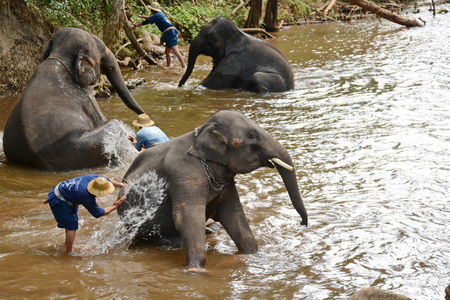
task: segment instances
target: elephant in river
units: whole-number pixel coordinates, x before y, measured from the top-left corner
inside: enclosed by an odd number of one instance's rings
[[[253,91],[260,93],[288,91],[294,88],[294,77],[292,69],[285,56],[273,45],[265,41],[253,37],[243,32],[231,21],[224,17],[217,17],[203,27],[198,35],[193,41],[189,49],[188,65],[184,75],[179,83],[179,87],[184,85],[192,73],[197,57],[202,54],[213,58],[213,68],[207,78],[202,81],[201,85],[207,88],[214,89],[241,89]]]
[[[128,91],[115,57],[99,38],[81,29],[67,27],[60,29],[48,43],[45,48],[40,64],[36,69],[23,94],[14,107],[5,126],[3,140],[4,153],[10,162],[28,165],[41,169],[56,170],[69,170],[100,166],[108,164],[111,158],[103,152],[104,141],[107,137],[107,132],[114,131],[120,121],[114,120],[108,121],[100,109],[88,86],[97,81],[101,73],[105,74],[124,103],[137,114],[144,113]]]
[[[240,251],[247,253],[257,252],[258,247],[249,225],[241,204],[234,179],[236,174],[248,173],[260,167],[276,167],[283,180],[294,207],[302,218],[301,225],[307,225],[308,218],[298,186],[296,174],[291,158],[286,149],[259,126],[239,112],[223,110],[213,115],[205,124],[188,133],[154,147],[145,150],[136,157],[124,176],[125,181],[129,183],[128,187],[121,191],[120,195],[127,195],[127,200],[117,209],[122,221],[130,228],[135,227],[135,242],[159,243],[180,238],[186,253],[188,268],[196,270],[203,270],[206,262],[206,245],[205,222],[210,218],[221,223]]]

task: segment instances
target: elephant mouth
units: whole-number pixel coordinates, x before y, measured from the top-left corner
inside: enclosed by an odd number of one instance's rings
[[[284,168],[290,171],[292,171],[294,168],[288,164],[282,161],[281,159],[275,157],[270,159],[269,158],[269,163],[270,161],[272,167],[275,167],[275,164],[279,165],[279,166]]]

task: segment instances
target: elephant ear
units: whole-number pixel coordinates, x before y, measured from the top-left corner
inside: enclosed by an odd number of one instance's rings
[[[207,123],[195,129],[194,134],[194,138],[193,143],[190,148],[188,153],[196,157],[207,160],[213,161],[219,163],[223,165],[228,165],[227,147],[228,139],[221,133],[216,129],[216,123],[212,122],[213,123]]]
[[[232,21],[224,20],[217,23],[209,32],[209,39],[215,43],[215,45],[218,49],[222,49],[223,53],[222,54],[226,57],[232,53],[244,51],[247,47],[247,42],[244,33],[238,29],[236,25]]]
[[[79,51],[78,56],[76,62],[76,79],[78,83],[83,87],[87,87],[92,84],[96,82],[99,78],[100,71],[99,70],[99,64],[96,64],[95,60],[89,55],[87,50],[83,49]]]
[[[52,43],[53,39],[49,41],[46,45],[44,49],[43,54],[40,60],[40,62],[42,62],[50,55],[52,48],[53,43],[52,45]]]

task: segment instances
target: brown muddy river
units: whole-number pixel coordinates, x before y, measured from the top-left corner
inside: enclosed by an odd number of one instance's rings
[[[57,228],[50,210],[43,202],[51,188],[62,180],[88,173],[97,173],[120,180],[136,153],[127,140],[121,141],[111,135],[111,146],[129,147],[129,156],[119,166],[60,173],[55,173],[8,165],[0,149],[0,299],[7,299],[309,299],[346,299],[360,289],[371,286],[403,294],[413,299],[444,299],[444,289],[450,282],[450,210],[449,206],[450,168],[450,15],[438,14],[435,18],[423,7],[422,13],[414,16],[428,21],[425,27],[408,29],[386,21],[368,20],[349,23],[333,23],[287,28],[277,34],[277,39],[272,41],[288,58],[295,72],[296,89],[285,93],[262,95],[237,91],[212,91],[194,87],[208,74],[211,64],[206,57],[196,68],[185,88],[176,88],[182,72],[176,59],[174,68],[147,66],[141,71],[123,70],[125,78],[146,78],[146,83],[131,92],[141,106],[171,138],[180,135],[200,125],[219,109],[237,109],[259,124],[287,148],[294,161],[301,190],[309,216],[309,227],[300,227],[300,218],[292,206],[280,176],[273,169],[261,169],[236,178],[242,202],[260,249],[256,254],[240,255],[226,232],[220,231],[208,237],[207,274],[195,275],[186,271],[184,251],[180,247],[154,246],[128,247],[116,233],[121,225],[117,213],[95,220],[84,208],[80,208],[80,224],[75,245],[82,257],[69,257],[64,254],[64,232]],[[107,118],[121,120],[131,130],[135,114],[127,109],[118,97],[98,100]],[[0,136],[13,104],[17,98],[0,98]],[[113,203],[116,197],[115,193],[102,199],[102,206]]]

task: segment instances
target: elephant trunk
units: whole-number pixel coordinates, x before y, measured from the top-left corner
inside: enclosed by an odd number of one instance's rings
[[[191,75],[195,65],[198,54],[193,51],[193,47],[195,47],[195,44],[192,44],[189,51],[188,63],[186,71],[179,83],[178,86],[179,87],[183,86]]]
[[[293,167],[293,163],[291,157],[283,147],[279,144],[280,150],[276,151],[277,157],[272,158],[270,161],[274,164],[282,178],[293,205],[301,217],[302,219],[301,225],[308,226],[308,218],[307,214],[299,189],[297,181],[296,173]]]
[[[104,56],[107,56],[106,60],[109,61],[109,67],[101,68],[103,72],[106,75],[115,90],[126,106],[139,115],[145,113],[132,96],[127,87],[121,74],[119,65],[117,63],[115,58],[113,54],[108,49],[108,53]],[[111,65],[114,67],[110,67]]]

